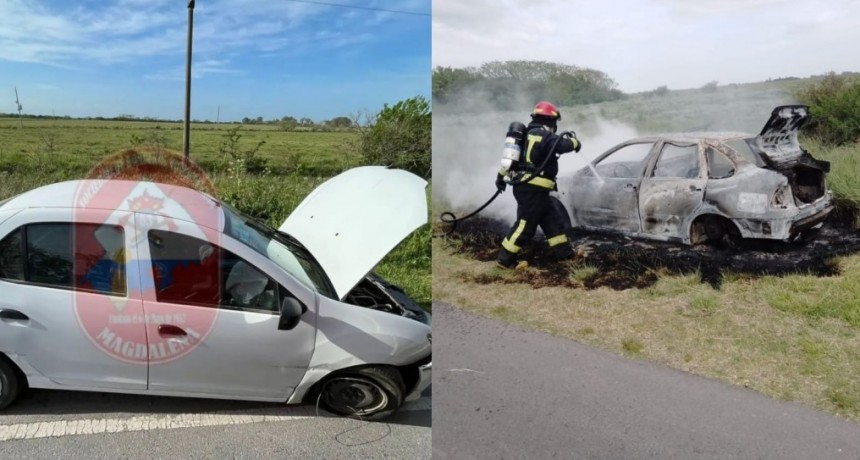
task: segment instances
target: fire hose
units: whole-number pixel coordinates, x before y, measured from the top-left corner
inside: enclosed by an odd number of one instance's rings
[[[503,193],[502,190],[497,190],[488,201],[474,211],[458,219],[452,211],[447,211],[440,214],[440,220],[444,223],[451,224],[451,228],[439,235],[434,235],[434,237],[441,237],[448,236],[456,230],[458,223],[471,218],[478,214],[491,204],[497,197]],[[546,157],[538,168],[533,170],[537,172],[527,172],[520,177],[511,180],[508,184],[513,186],[525,183],[532,179],[543,170],[549,161],[550,157],[554,155],[558,157],[559,153],[552,153]],[[555,139],[549,151],[554,152],[560,140],[566,136],[571,137],[575,137],[575,133],[571,131],[563,133]]]

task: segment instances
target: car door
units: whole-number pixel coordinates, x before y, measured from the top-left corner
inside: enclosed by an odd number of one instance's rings
[[[147,370],[145,332],[141,298],[132,281],[139,279],[135,260],[132,213],[114,211],[40,208],[22,211],[0,224],[0,348],[27,373],[31,386],[45,388],[117,389],[142,390],[146,388]]]
[[[697,143],[665,142],[658,146],[659,154],[655,163],[649,167],[642,182],[639,197],[639,211],[643,233],[658,235],[674,238],[684,238],[689,218],[702,203],[708,174],[702,146]]]
[[[640,228],[638,194],[641,177],[654,146],[654,142],[636,142],[619,145],[599,157],[577,176],[578,184],[574,184],[571,195],[572,209],[576,223],[581,226],[631,233],[638,232]]]
[[[287,399],[304,376],[314,350],[316,294],[301,286],[273,264],[247,247],[227,236],[185,221],[173,220],[171,229],[139,228],[146,237],[141,239],[139,249],[145,262],[144,284],[150,287],[144,291],[144,309],[150,320],[147,326],[150,354],[149,387],[151,391],[168,394],[189,394],[279,401]],[[288,331],[278,330],[279,306],[285,296],[294,296],[309,310],[296,328]]]

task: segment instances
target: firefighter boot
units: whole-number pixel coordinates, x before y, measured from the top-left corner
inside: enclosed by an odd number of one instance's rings
[[[504,248],[500,248],[499,254],[496,262],[499,267],[506,269],[514,269],[517,265],[516,255]]]
[[[560,261],[567,260],[571,258],[575,255],[570,243],[566,242],[554,246],[550,248],[552,256],[556,261]]]

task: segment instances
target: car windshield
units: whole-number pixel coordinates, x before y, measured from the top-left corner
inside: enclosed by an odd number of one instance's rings
[[[283,269],[308,287],[330,298],[335,298],[333,286],[322,268],[309,251],[294,238],[287,234],[274,229],[263,222],[246,215],[222,202],[225,218],[224,233],[241,242],[267,258]]]
[[[764,166],[763,160],[750,147],[749,143],[755,141],[755,137],[731,140],[724,143],[730,147],[743,158],[752,163],[760,167]]]

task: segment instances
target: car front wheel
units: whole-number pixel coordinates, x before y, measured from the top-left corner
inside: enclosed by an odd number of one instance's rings
[[[375,367],[367,367],[338,373],[327,379],[320,387],[320,400],[324,407],[336,414],[367,420],[379,420],[391,415],[402,405],[405,391],[405,386],[399,372],[393,368]]]

